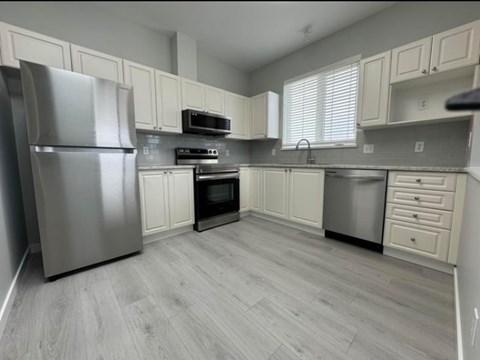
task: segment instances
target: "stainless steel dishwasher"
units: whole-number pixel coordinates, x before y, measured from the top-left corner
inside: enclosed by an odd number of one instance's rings
[[[336,239],[358,244],[379,251],[383,251],[382,239],[383,235],[383,225],[387,179],[387,171],[381,170],[373,170],[327,169],[325,173],[324,218],[325,237]]]

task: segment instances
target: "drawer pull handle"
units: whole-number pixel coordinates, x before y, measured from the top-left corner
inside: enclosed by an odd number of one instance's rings
[[[415,242],[416,239],[415,238],[411,238],[409,239],[413,242]]]
[[[412,214],[413,218],[418,218],[418,214],[413,214],[413,216]]]
[[[420,199],[420,197],[419,196],[415,196],[414,199],[415,200],[419,201]]]
[[[416,181],[417,183],[421,183],[422,179],[421,181],[421,178],[420,178],[416,179]]]

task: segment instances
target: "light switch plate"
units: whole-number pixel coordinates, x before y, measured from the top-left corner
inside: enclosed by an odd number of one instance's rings
[[[374,144],[364,144],[363,149],[363,153],[374,153]]]
[[[419,141],[415,143],[415,152],[423,152],[424,150],[424,143],[423,141]]]
[[[229,151],[230,150],[226,149],[226,156],[229,157]]]
[[[271,152],[272,154],[272,156],[276,156],[276,150],[274,147]]]
[[[143,149],[143,153],[144,155],[148,155],[149,151],[149,150],[148,146],[144,146]]]

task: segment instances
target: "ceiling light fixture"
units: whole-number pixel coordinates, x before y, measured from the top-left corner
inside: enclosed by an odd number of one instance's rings
[[[311,39],[312,27],[311,25],[307,25],[304,29],[303,34],[304,32],[304,42],[308,43]]]

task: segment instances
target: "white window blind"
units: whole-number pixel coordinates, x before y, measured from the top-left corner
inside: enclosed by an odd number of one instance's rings
[[[291,80],[285,82],[284,86],[283,113],[283,131],[282,148],[287,149],[295,148],[298,141],[303,138],[308,139],[313,147],[344,146],[355,145],[356,137],[356,112],[359,71],[359,57],[354,57]]]

